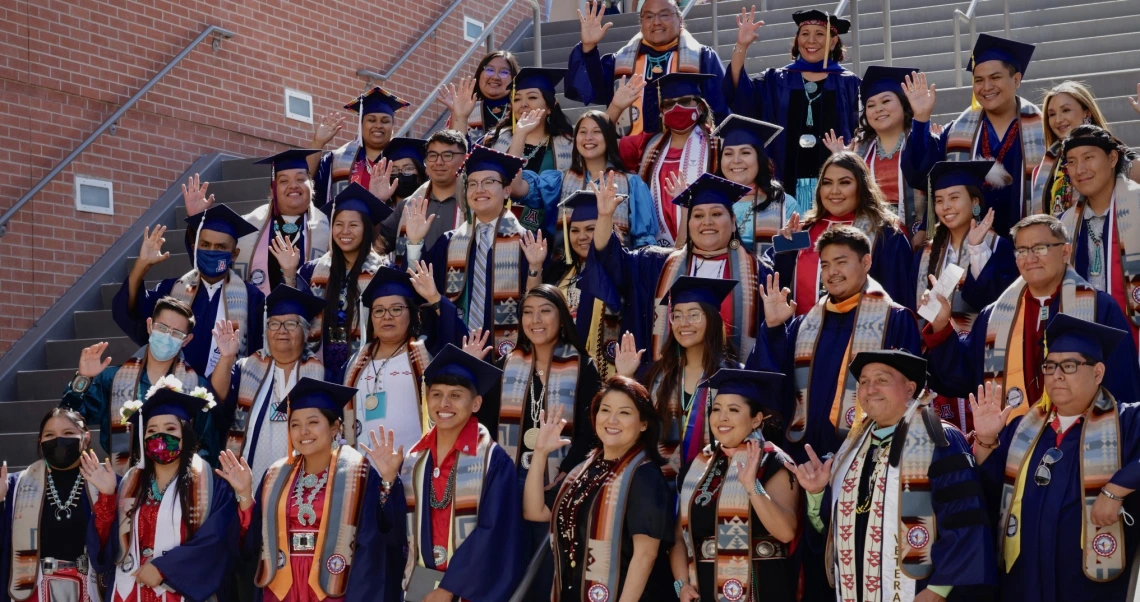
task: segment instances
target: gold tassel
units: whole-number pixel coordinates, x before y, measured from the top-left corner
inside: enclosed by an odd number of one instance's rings
[[[570,248],[568,226],[570,215],[566,215],[562,221],[564,240],[564,252],[565,254],[564,259],[566,265],[572,265],[573,263],[570,253]]]
[[[825,55],[823,61],[823,68],[826,72],[828,65],[828,61],[830,53],[830,14],[825,10]]]

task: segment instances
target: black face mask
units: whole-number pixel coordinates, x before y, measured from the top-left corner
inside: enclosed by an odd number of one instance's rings
[[[415,192],[421,184],[418,174],[407,175],[397,174],[398,186],[395,192],[396,196],[402,198],[406,198]]]
[[[41,442],[40,446],[43,457],[49,466],[58,469],[66,469],[79,461],[81,453],[81,445],[82,439],[78,437],[58,437]]]

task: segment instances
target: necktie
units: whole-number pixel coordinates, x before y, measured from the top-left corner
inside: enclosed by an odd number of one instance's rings
[[[488,261],[491,243],[491,224],[478,224],[477,229],[477,243],[475,261],[475,266],[469,303],[469,318],[468,322],[469,330],[473,331],[483,328],[486,296],[487,292],[487,275]]]

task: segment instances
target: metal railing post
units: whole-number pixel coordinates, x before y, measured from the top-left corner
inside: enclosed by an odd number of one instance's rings
[[[959,16],[963,13],[956,9],[952,20],[953,26],[953,33],[954,59],[956,87],[962,87],[962,69]]]
[[[1006,38],[1011,38],[1011,22],[1010,17],[1009,4],[1008,0],[1002,0],[1003,7],[1004,23],[1004,29]]]
[[[534,61],[536,67],[542,67],[542,15],[539,7],[536,3],[533,7],[533,19]]]
[[[859,19],[858,0],[851,0],[850,5],[850,17],[852,32],[852,63],[854,71],[857,75],[861,73],[860,65],[861,45],[861,31],[859,25]],[[840,14],[837,8],[836,16]],[[846,2],[841,2],[841,6],[845,3]]]
[[[893,62],[892,41],[892,35],[890,10],[890,0],[882,0],[883,30],[884,62],[886,66],[891,67]]]
[[[712,48],[716,51],[719,47],[719,35],[718,12],[718,0],[710,0],[712,13]]]

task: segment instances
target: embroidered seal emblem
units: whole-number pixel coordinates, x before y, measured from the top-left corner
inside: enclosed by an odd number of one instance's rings
[[[853,407],[849,408],[845,414],[845,422],[848,427],[853,426],[855,419],[856,413],[856,409]]]
[[[122,564],[123,571],[128,572],[134,570],[135,562],[132,554],[128,553]]]
[[[446,563],[447,559],[447,548],[437,545],[432,547],[433,562],[437,567]]]
[[[277,569],[281,569],[284,568],[286,561],[286,556],[284,552],[278,549],[277,556]]]
[[[617,340],[608,340],[605,345],[605,354],[608,360],[612,361],[616,359],[616,355],[619,349],[620,345]]]
[[[907,533],[907,541],[911,548],[915,550],[920,550],[924,548],[929,544],[930,538],[928,530],[919,524],[910,528]]]
[[[1092,545],[1093,549],[1098,556],[1104,557],[1108,557],[1114,554],[1117,549],[1117,541],[1113,536],[1107,533],[1102,533],[1093,538]]]
[[[338,575],[344,572],[347,566],[347,562],[344,556],[339,554],[331,555],[326,562],[326,568],[331,574]]]
[[[1134,303],[1140,304],[1140,287],[1132,288],[1131,295],[1132,299]]]
[[[248,281],[255,286],[259,286],[265,282],[266,275],[263,270],[257,269],[252,272]]]
[[[500,357],[504,357],[510,354],[515,347],[515,343],[510,340],[504,340],[498,344],[497,351]]]
[[[589,588],[587,592],[587,599],[591,602],[607,602],[609,598],[609,592],[605,585],[599,584],[595,584]]]
[[[1011,388],[1007,394],[1006,401],[1007,405],[1016,408],[1020,406],[1024,399],[1024,392],[1018,387]]]
[[[722,592],[726,599],[732,602],[735,602],[743,597],[743,585],[739,580],[733,579],[728,579],[722,587]]]

